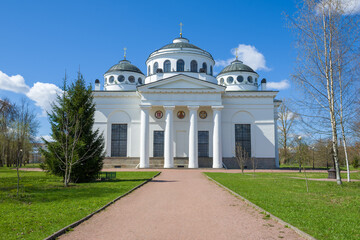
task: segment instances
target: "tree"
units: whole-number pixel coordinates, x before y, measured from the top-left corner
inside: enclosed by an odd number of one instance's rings
[[[239,143],[236,143],[236,149],[235,147],[236,153],[236,159],[241,169],[242,173],[244,173],[245,164],[248,158],[248,154],[244,147]]]
[[[278,121],[281,123],[277,126],[280,131],[280,144],[282,147],[281,156],[282,154],[283,163],[287,163],[289,158],[288,150],[289,146],[290,135],[292,131],[293,123],[296,117],[296,113],[295,115],[288,107],[284,99],[282,102],[279,108],[278,113],[278,117],[279,115]]]
[[[0,100],[0,167],[5,163],[8,167],[15,166],[24,164],[30,155],[30,152],[35,141],[35,138],[39,125],[34,112],[30,107],[27,101],[23,99],[19,105],[12,103],[7,99]],[[18,159],[18,154],[21,148],[23,154]]]
[[[340,174],[338,144],[338,127],[346,121],[339,122],[339,112],[346,110],[339,100],[341,93],[343,98],[345,98],[345,93],[344,88],[350,89],[350,79],[344,78],[340,70],[351,68],[354,63],[352,60],[356,59],[354,53],[357,53],[359,34],[359,17],[358,15],[345,12],[346,7],[344,1],[336,0],[303,0],[299,6],[295,18],[291,20],[291,24],[296,34],[298,50],[298,59],[296,71],[292,78],[303,90],[304,95],[301,101],[303,109],[302,113],[302,117],[307,120],[307,126],[313,130],[313,134],[331,132],[332,152],[335,165],[337,182],[338,184],[342,183]],[[340,83],[343,89],[339,93]],[[351,90],[346,97],[350,98]],[[347,115],[342,112],[341,116]],[[351,108],[346,108],[350,111]]]
[[[95,179],[98,173],[102,169],[104,154],[104,140],[102,134],[99,134],[99,130],[93,130],[95,109],[95,105],[93,101],[91,86],[86,87],[84,77],[79,73],[76,81],[69,86],[66,85],[66,75],[64,81],[63,94],[58,96],[56,102],[52,106],[52,110],[49,114],[52,133],[51,134],[53,141],[47,141],[43,139],[48,150],[41,150],[45,157],[43,168],[49,171],[53,174],[63,177],[64,185],[66,187],[72,182],[87,182]]]

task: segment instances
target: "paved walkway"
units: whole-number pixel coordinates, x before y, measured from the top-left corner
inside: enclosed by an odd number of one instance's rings
[[[155,179],[86,221],[59,239],[84,239],[88,240],[124,239],[128,240],[135,239],[143,240],[150,239],[169,239],[174,240],[179,239],[183,240],[188,239],[253,239],[303,239],[292,230],[283,226],[272,220],[264,220],[263,215],[209,180],[199,170],[162,170],[161,174]]]

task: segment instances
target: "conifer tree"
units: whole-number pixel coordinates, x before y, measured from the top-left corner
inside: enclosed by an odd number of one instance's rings
[[[47,141],[43,139],[48,149],[42,151],[45,157],[44,168],[53,174],[64,177],[64,185],[68,186],[69,182],[87,182],[95,179],[98,172],[102,169],[104,154],[104,140],[103,135],[99,134],[99,130],[93,130],[95,109],[95,105],[93,101],[91,86],[86,87],[84,77],[79,73],[76,81],[67,87],[66,76],[64,82],[64,92],[62,96],[58,96],[56,103],[52,105],[52,111],[49,115],[52,132],[51,135],[54,141]]]

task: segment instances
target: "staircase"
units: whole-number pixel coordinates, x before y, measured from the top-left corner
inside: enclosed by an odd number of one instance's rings
[[[136,168],[136,167],[139,163],[139,158],[123,157],[125,158],[113,157],[106,157],[103,162],[104,163],[103,168]],[[174,168],[188,168],[188,158],[174,158]],[[150,168],[163,168],[164,164],[164,158],[150,158]]]

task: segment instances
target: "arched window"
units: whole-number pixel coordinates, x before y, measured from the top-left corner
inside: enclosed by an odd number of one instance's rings
[[[158,67],[158,63],[156,61],[153,66],[153,73],[154,75],[157,71]]]
[[[211,64],[210,66],[210,74],[212,77],[213,73],[213,68]]]
[[[207,73],[207,64],[205,62],[202,64],[202,68],[203,68],[205,73]]]
[[[191,61],[190,71],[193,72],[197,72],[198,70],[198,66],[196,61],[194,60]]]
[[[150,75],[151,74],[150,69],[150,64],[148,67],[148,75]]]
[[[231,76],[227,78],[227,82],[228,84],[232,84],[234,80],[233,77],[232,78]]]
[[[142,84],[142,78],[140,76],[138,79],[138,84]]]
[[[237,82],[239,83],[243,82],[244,79],[243,76],[239,75],[237,78]]]
[[[109,79],[109,83],[114,83],[114,76],[111,76]]]
[[[177,62],[177,72],[184,72],[184,61],[181,59],[180,58]]]
[[[249,75],[247,79],[249,83],[253,83],[253,78],[250,76]]]
[[[135,81],[135,77],[134,76],[130,76],[129,75],[128,80],[130,83],[134,83]]]
[[[171,64],[169,60],[167,60],[164,62],[164,68],[163,66],[164,69],[165,74],[166,73],[171,71]]]
[[[125,81],[125,77],[123,75],[119,75],[118,78],[118,82],[124,82]]]

